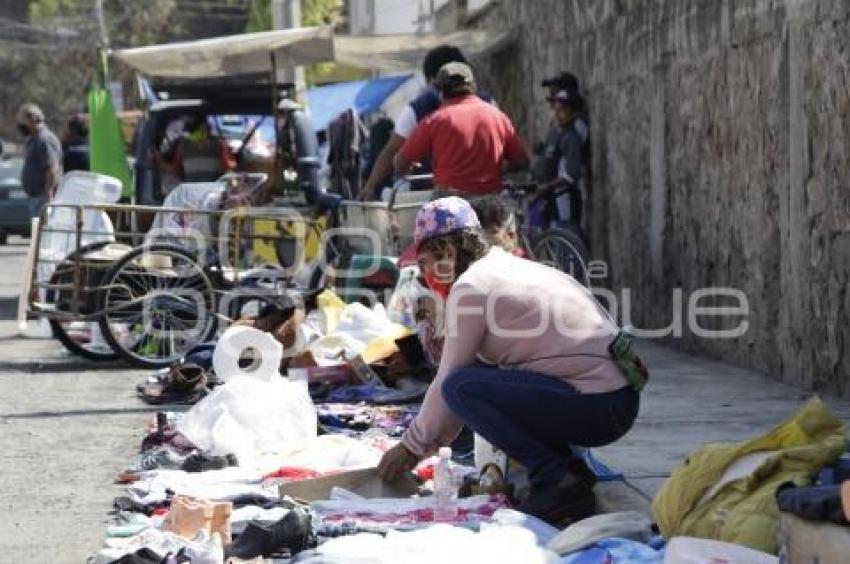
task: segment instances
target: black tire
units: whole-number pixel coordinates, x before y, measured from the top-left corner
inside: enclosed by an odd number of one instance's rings
[[[3,232],[1,233],[0,234],[0,245],[6,245],[8,241],[8,234],[4,232]]]
[[[119,355],[112,350],[106,350],[90,349],[76,340],[70,335],[61,321],[50,318],[48,320],[54,336],[69,352],[86,359],[98,362],[107,362],[119,359]],[[67,265],[72,267],[77,255],[85,256],[86,253],[99,250],[108,244],[108,242],[97,242],[80,248],[79,253],[75,252],[68,256],[59,266],[51,278],[51,284],[61,283],[63,274],[62,266]],[[57,301],[54,295],[47,300],[55,303]],[[90,323],[100,323],[97,319]]]
[[[111,350],[100,352],[96,350],[86,348],[73,338],[65,329],[62,323],[55,319],[49,319],[49,323],[52,329],[53,335],[69,352],[86,359],[98,362],[103,362],[114,361],[120,358],[118,354]]]
[[[196,345],[208,341],[215,333],[218,323],[215,310],[217,305],[215,288],[207,273],[191,254],[179,246],[168,244],[154,244],[136,248],[117,261],[111,270],[105,274],[102,285],[102,302],[105,313],[100,320],[101,330],[105,339],[118,354],[131,365],[144,368],[162,368],[172,365]],[[185,300],[168,294],[170,289],[192,289],[204,300],[204,306],[209,313],[205,316],[198,316],[198,310],[194,310],[197,332],[189,339],[176,348],[174,340],[174,327],[162,316],[157,321],[166,325],[159,329],[164,333],[170,333],[169,354],[157,354],[166,343],[161,336],[151,336],[146,329],[146,309],[151,316],[168,315],[175,321],[182,323],[193,315],[190,307],[186,307]],[[183,261],[191,270],[188,276],[179,275],[171,281],[178,280],[182,277],[187,282],[184,286],[169,285],[152,289],[148,287],[146,280],[156,277],[156,267],[137,264],[137,260],[144,255],[156,254]],[[160,269],[166,282],[175,269],[172,261],[169,267]],[[158,342],[156,354],[145,350],[147,346]],[[139,326],[140,321],[142,333],[137,338],[132,334],[133,328]],[[126,330],[129,323],[128,334],[115,334],[122,325]],[[120,306],[122,300],[145,304]],[[173,309],[168,306],[180,306]]]
[[[583,285],[588,286],[589,282],[587,265],[589,260],[590,254],[582,238],[575,232],[567,228],[559,227],[554,227],[545,230],[531,242],[531,253],[533,259],[547,264],[572,276]]]

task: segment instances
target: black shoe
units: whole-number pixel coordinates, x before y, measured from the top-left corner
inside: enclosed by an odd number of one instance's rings
[[[184,471],[194,473],[212,470],[219,470],[233,466],[238,466],[238,461],[233,453],[225,456],[209,456],[199,452],[196,452],[187,457],[180,468]]]
[[[593,489],[596,482],[596,478],[592,471],[579,459],[570,459],[568,466],[568,471],[560,482],[556,484],[531,487],[529,495],[517,508],[518,511],[531,515],[553,525],[559,525],[565,522],[575,522],[593,515],[596,510],[596,499]]]
[[[250,560],[260,556],[264,556],[269,549],[271,537],[271,525],[255,521],[248,523],[245,529],[235,542],[225,547],[224,554],[226,558],[238,558],[244,560]]]
[[[291,509],[280,521],[271,526],[272,537],[271,544],[275,552],[285,548],[289,550],[290,555],[295,555],[308,548],[312,534],[311,519],[310,515],[305,511],[299,508]]]
[[[253,521],[248,524],[245,530],[234,543],[225,548],[225,558],[237,557],[246,561],[260,556],[267,557],[287,551],[294,556],[308,547],[312,533],[310,514],[298,508],[290,510],[280,521],[273,524],[269,524]]]

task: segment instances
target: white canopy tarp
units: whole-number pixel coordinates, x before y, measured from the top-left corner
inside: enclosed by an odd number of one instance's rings
[[[486,31],[459,31],[448,34],[361,36],[334,36],[331,27],[313,27],[262,32],[120,50],[113,53],[116,58],[147,76],[171,78],[207,78],[266,73],[271,71],[270,53],[275,52],[278,67],[283,68],[320,62],[335,61],[354,66],[394,72],[418,67],[426,51],[443,43],[457,46],[469,57],[474,57],[503,47],[510,40],[510,33]]]
[[[275,53],[277,64],[280,68],[326,61],[334,59],[333,33],[331,27],[309,27],[244,34],[119,50],[113,53],[116,58],[147,76],[175,78],[208,78],[250,74],[268,73],[271,69],[270,53]]]
[[[468,57],[472,58],[495,51],[507,45],[511,38],[511,32],[502,32],[471,30],[462,30],[443,35],[437,34],[418,35],[414,34],[374,36],[350,36],[338,35],[334,37],[335,50],[335,61],[349,65],[386,71],[399,71],[418,68],[426,52],[439,45],[455,45]]]

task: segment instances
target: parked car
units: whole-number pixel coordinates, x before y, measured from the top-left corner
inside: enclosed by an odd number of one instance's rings
[[[30,222],[29,199],[22,187],[20,178],[23,161],[23,157],[10,155],[4,156],[0,155],[0,244],[5,244],[9,234],[30,236]]]

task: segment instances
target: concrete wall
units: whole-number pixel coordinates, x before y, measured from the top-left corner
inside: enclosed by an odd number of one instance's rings
[[[477,66],[479,75],[529,139],[541,139],[549,118],[539,83],[543,77],[569,68],[580,77],[591,107],[594,186],[591,234],[594,255],[610,264],[609,286],[616,290],[631,288],[633,325],[644,328],[662,328],[671,324],[675,288],[682,288],[684,304],[699,287],[726,286],[742,289],[750,303],[749,329],[741,338],[720,340],[698,337],[686,328],[677,345],[754,368],[794,384],[850,395],[850,153],[850,3],[846,0],[528,0],[504,0],[475,24],[480,27],[520,28],[516,46]],[[702,321],[702,327],[719,329],[737,326],[739,317]]]

